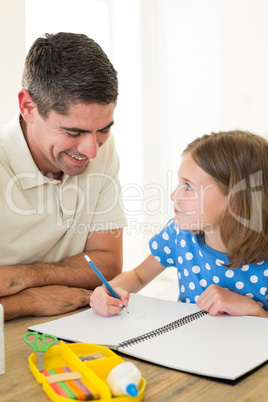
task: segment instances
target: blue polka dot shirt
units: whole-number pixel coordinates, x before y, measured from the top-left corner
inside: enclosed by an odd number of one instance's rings
[[[266,310],[268,310],[268,260],[264,260],[253,264],[244,265],[240,268],[232,269],[222,266],[222,264],[228,264],[227,255],[211,248],[205,244],[204,237],[197,236],[189,231],[179,229],[174,223],[172,218],[161,232],[153,237],[149,243],[151,252],[158,261],[165,267],[176,267],[179,284],[179,301],[186,302],[195,303],[200,295],[206,288],[212,284],[216,284],[239,294],[244,295],[253,299],[257,302]]]

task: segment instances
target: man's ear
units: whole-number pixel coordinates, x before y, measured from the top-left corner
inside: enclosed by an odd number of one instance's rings
[[[36,107],[36,105],[33,100],[28,91],[24,89],[18,93],[18,99],[20,111],[21,114],[26,123],[32,124],[33,120],[33,111]]]

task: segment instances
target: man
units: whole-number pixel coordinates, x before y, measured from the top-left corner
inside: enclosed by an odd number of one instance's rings
[[[48,34],[34,42],[26,58],[21,90],[18,95],[20,114],[1,131],[0,138],[0,302],[4,307],[6,320],[29,315],[41,316],[65,313],[88,304],[91,292],[100,283],[96,275],[84,259],[84,253],[88,254],[108,280],[122,271],[122,232],[125,221],[118,178],[119,164],[113,138],[110,134],[118,92],[117,74],[103,50],[91,39],[84,35],[68,33],[60,33],[53,35]]]

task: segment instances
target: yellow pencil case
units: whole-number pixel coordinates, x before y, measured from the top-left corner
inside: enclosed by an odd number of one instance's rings
[[[113,397],[110,389],[107,384],[106,379],[110,371],[117,365],[124,362],[124,360],[107,347],[85,343],[79,343],[67,344],[60,340],[60,345],[50,347],[46,353],[44,359],[44,370],[40,372],[37,368],[37,362],[36,355],[34,352],[28,357],[30,370],[39,384],[42,384],[44,391],[52,401],[59,402],[64,402],[78,400],[98,400],[104,402],[112,401],[117,402],[141,401],[144,396],[146,381],[142,376],[139,386],[139,393],[135,397],[126,395]]]

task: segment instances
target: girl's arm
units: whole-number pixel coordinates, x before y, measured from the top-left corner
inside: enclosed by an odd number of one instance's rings
[[[90,305],[96,313],[106,316],[111,316],[120,312],[123,305],[128,306],[129,293],[136,293],[139,291],[158,275],[165,270],[165,267],[156,260],[151,253],[141,264],[134,269],[118,275],[111,281],[109,283],[119,296],[121,300],[112,297],[108,291],[104,286],[97,287],[92,294],[90,298]]]
[[[264,317],[268,318],[268,314],[257,302],[246,296],[241,295],[221,287],[217,285],[210,285],[198,298],[197,304],[202,310],[206,311],[211,315],[219,315],[225,313],[235,316],[244,316],[248,315],[251,316]]]

